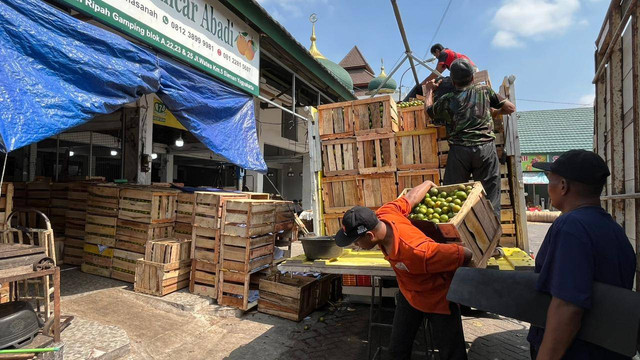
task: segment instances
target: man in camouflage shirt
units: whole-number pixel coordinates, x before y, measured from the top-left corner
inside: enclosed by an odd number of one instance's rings
[[[494,210],[499,218],[500,206],[500,177],[499,162],[496,150],[494,128],[492,116],[507,115],[515,112],[515,106],[510,102],[494,92],[489,86],[472,84],[474,71],[472,63],[465,59],[458,59],[451,64],[450,70],[455,90],[444,95],[431,106],[432,93],[439,85],[432,80],[426,84],[427,112],[435,125],[442,125],[446,126],[450,148],[448,155],[444,178],[444,184],[453,184],[466,182],[470,180],[470,175],[475,180],[481,181],[489,199],[493,205]]]

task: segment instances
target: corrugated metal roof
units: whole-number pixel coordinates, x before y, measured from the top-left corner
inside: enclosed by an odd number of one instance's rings
[[[594,110],[589,106],[580,108],[518,112],[518,131],[520,140],[521,154],[558,153],[574,149],[593,150],[593,138]]]

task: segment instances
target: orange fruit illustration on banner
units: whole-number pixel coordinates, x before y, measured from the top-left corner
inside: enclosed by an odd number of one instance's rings
[[[238,36],[236,42],[238,50],[241,55],[244,55],[248,48],[248,43],[245,37],[241,34],[239,35]]]
[[[247,43],[246,53],[245,51],[244,55],[246,56],[249,61],[253,60],[253,59],[255,55],[255,46],[253,40],[249,40]]]

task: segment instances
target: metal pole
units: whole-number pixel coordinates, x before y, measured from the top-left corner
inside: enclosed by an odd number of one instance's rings
[[[432,72],[439,76],[442,76],[442,73],[441,73],[435,69],[431,68],[426,62],[418,58],[413,55],[409,55],[410,59],[413,59],[421,65],[422,65]]]
[[[121,137],[120,142],[121,146],[120,148],[121,162],[121,166],[120,179],[124,179],[125,157],[125,129],[126,131],[125,123],[126,119],[125,110],[121,109],[122,113],[121,118]],[[171,182],[173,181],[168,181]]]
[[[419,85],[419,81],[413,59],[409,44],[404,28],[399,9],[397,5],[397,0],[391,0],[391,1],[396,19],[403,41],[405,49],[406,54],[408,55],[414,78],[417,87]]]
[[[56,137],[56,150],[55,169],[55,180],[57,183],[58,179],[58,177],[59,169],[58,171],[59,159],[59,133]]]
[[[92,160],[93,154],[92,150],[93,140],[93,133],[91,130],[89,133],[89,163],[88,176],[90,177],[92,176],[93,158]]]
[[[311,120],[303,116],[291,111],[291,110],[286,108],[281,105],[274,102],[268,99],[261,95],[256,96],[261,100],[266,102],[286,112],[291,114],[295,117],[299,118],[306,121],[311,121]]]
[[[292,75],[292,100],[291,111],[294,113],[296,113],[296,76],[294,72]],[[295,118],[292,119],[295,121]]]
[[[405,54],[401,61],[394,67],[390,73],[385,79],[378,87],[376,90],[371,93],[371,98],[373,98],[378,92],[392,77],[399,69],[403,64],[405,60],[410,57]]]

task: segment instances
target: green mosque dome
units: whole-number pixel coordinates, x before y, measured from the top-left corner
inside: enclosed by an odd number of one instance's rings
[[[379,76],[371,80],[368,85],[368,90],[370,94],[377,89],[388,77],[385,71],[384,64],[381,67],[381,72]],[[396,81],[392,78],[389,78],[385,85],[377,93],[393,93],[396,91],[397,85]]]
[[[315,23],[313,23],[311,39],[311,45],[309,51],[312,56],[328,70],[339,80],[342,85],[346,87],[349,91],[353,91],[353,81],[351,77],[347,71],[339,65],[337,63],[333,62],[320,53],[316,45],[315,27]]]

